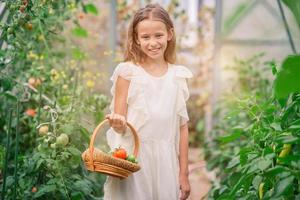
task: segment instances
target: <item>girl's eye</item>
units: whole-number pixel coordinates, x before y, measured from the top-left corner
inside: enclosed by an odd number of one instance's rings
[[[156,35],[157,39],[158,38],[162,37],[162,35]]]
[[[148,37],[150,36],[144,36],[141,38],[146,39],[150,38]]]

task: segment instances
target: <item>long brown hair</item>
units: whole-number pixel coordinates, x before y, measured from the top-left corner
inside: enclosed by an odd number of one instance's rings
[[[149,19],[154,19],[163,22],[166,26],[168,33],[173,32],[173,36],[171,40],[167,42],[167,47],[164,53],[164,59],[168,62],[173,64],[176,59],[176,54],[175,50],[176,44],[176,40],[173,23],[167,11],[158,4],[148,4],[147,6],[138,10],[135,14],[129,26],[127,38],[127,42],[125,51],[124,56],[125,61],[131,61],[135,63],[141,62],[145,59],[146,55],[142,51],[137,43],[137,39],[138,37],[136,28],[137,28],[138,23],[144,20]]]

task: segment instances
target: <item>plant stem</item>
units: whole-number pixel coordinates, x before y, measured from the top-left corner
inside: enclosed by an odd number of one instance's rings
[[[40,31],[41,32],[44,38],[45,38],[45,34],[43,30],[41,25],[41,21],[39,19],[39,24],[38,22]],[[48,53],[50,52],[49,47],[46,41],[46,39],[43,39],[44,44]]]
[[[69,200],[71,200],[69,196],[65,182],[63,177],[59,170],[58,169],[58,173],[63,183],[65,192]],[[58,168],[58,163],[56,162],[55,162],[57,170]]]
[[[7,168],[8,164],[8,157],[10,146],[10,142],[11,128],[12,114],[13,110],[11,108],[9,111],[8,125],[8,129],[6,141],[6,145],[5,160],[3,174],[3,185],[2,189],[1,198],[3,200],[5,199],[6,185]]]
[[[19,140],[19,127],[20,111],[20,102],[18,98],[17,105],[17,123],[16,128],[15,149],[15,156],[14,160],[15,164],[14,175],[14,184],[13,199],[16,199],[16,194],[18,179],[17,175],[18,165],[18,159],[17,161],[18,156]]]

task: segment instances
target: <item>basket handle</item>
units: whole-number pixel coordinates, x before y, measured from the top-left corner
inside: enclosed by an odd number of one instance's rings
[[[94,141],[99,130],[105,123],[109,122],[109,120],[107,119],[105,119],[96,127],[91,138],[89,147],[92,163],[93,161],[94,144]],[[126,122],[127,126],[130,128],[131,132],[133,135],[135,144],[134,149],[134,150],[133,154],[136,158],[139,150],[139,138],[136,131],[132,125],[130,123]]]

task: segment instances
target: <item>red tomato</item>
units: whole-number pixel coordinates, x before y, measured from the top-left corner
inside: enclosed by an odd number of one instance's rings
[[[32,77],[31,76],[28,80],[28,84],[36,88],[37,87],[40,85],[41,85],[41,79]]]
[[[35,78],[31,77],[28,79],[28,84],[32,85],[33,86],[34,85],[36,81]]]
[[[32,191],[33,193],[37,192],[37,188],[36,187],[32,187]]]
[[[32,30],[33,29],[33,25],[31,23],[27,23],[25,26],[28,30]]]
[[[33,109],[30,108],[25,111],[26,115],[33,117],[36,115],[36,111]]]
[[[47,134],[49,130],[49,129],[48,125],[44,125],[40,127],[39,130],[39,135],[42,136]]]
[[[24,12],[26,8],[27,7],[23,5],[19,8],[20,12],[24,13]]]
[[[119,148],[115,150],[113,154],[113,156],[118,158],[125,159],[127,158],[127,154],[126,150],[122,148]]]
[[[80,13],[78,17],[80,18],[78,19],[83,19],[84,17],[84,13]]]

